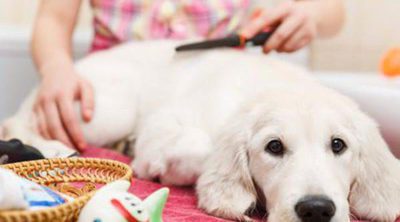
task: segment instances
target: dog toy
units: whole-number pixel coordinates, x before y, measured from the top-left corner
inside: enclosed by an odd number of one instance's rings
[[[13,139],[9,141],[0,141],[0,164],[12,163],[26,161],[42,159],[46,158],[35,148],[24,144],[19,140],[17,139]]]
[[[0,168],[0,210],[35,210],[61,205],[73,199],[55,191],[28,180],[17,175],[11,171],[6,169]]]
[[[106,185],[97,191],[95,194],[83,208],[79,217],[78,222],[162,222],[162,212],[169,193],[169,188],[162,188],[153,193],[144,200],[142,201],[134,195],[127,192],[131,184],[127,181],[123,180],[119,180]]]
[[[384,56],[381,63],[381,70],[386,76],[391,77],[400,76],[400,47],[398,48],[394,48],[388,51]]]

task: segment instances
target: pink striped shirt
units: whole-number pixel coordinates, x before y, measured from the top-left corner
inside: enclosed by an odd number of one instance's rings
[[[222,36],[231,33],[237,29],[246,13],[249,7],[249,0],[91,0],[91,4],[94,12],[94,29],[95,35],[92,44],[92,51],[110,48],[115,45],[130,40],[156,39],[165,38],[180,39],[192,37],[199,37],[212,38]]]

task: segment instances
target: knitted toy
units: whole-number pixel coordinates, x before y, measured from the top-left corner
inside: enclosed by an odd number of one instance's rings
[[[78,222],[162,222],[162,212],[169,193],[169,188],[161,188],[142,201],[134,195],[127,192],[130,186],[128,181],[119,180],[106,185],[99,190],[95,194],[83,208],[79,217]]]

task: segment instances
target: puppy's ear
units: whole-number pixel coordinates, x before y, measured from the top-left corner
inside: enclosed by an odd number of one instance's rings
[[[357,131],[362,133],[357,136],[360,143],[359,151],[353,163],[354,167],[355,178],[349,198],[350,203],[353,213],[359,217],[364,219],[368,219],[376,221],[393,221],[400,215],[400,163],[390,151],[387,145],[381,135],[376,124],[368,116],[363,116],[357,127]]]
[[[237,116],[237,121],[224,127],[225,131],[218,137],[217,146],[215,152],[211,154],[209,159],[205,166],[204,172],[200,177],[197,183],[197,192],[199,200],[199,207],[205,210],[206,212],[216,216],[243,221],[251,220],[244,214],[249,210],[255,207],[256,201],[256,191],[249,171],[248,162],[247,147],[251,134],[251,121],[246,117]]]

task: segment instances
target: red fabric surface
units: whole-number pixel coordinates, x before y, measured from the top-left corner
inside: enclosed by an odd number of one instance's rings
[[[230,221],[210,216],[206,214],[196,207],[197,199],[193,188],[170,187],[170,194],[166,206],[164,210],[163,219],[166,222],[179,222],[183,221],[192,222],[213,222]],[[165,186],[158,183],[137,179],[136,178],[133,180],[133,184],[129,191],[142,199],[143,199],[158,189]],[[89,157],[102,158],[116,160],[129,164],[131,159],[116,152],[110,150],[97,148],[89,148],[81,155],[84,157]]]
[[[210,216],[205,213],[196,207],[196,203],[197,201],[194,189],[192,188],[170,187],[170,195],[168,199],[164,213],[163,218],[165,222],[176,222],[180,221],[191,222],[212,222],[231,221]],[[134,179],[133,184],[129,191],[139,197],[143,199],[156,190],[164,186],[160,184],[144,180]],[[110,159],[120,161],[129,164],[131,159],[113,151],[105,149],[97,148],[89,148],[81,155],[84,157],[90,157]],[[363,222],[361,221],[354,221],[352,222]],[[396,221],[400,222],[400,218]]]

